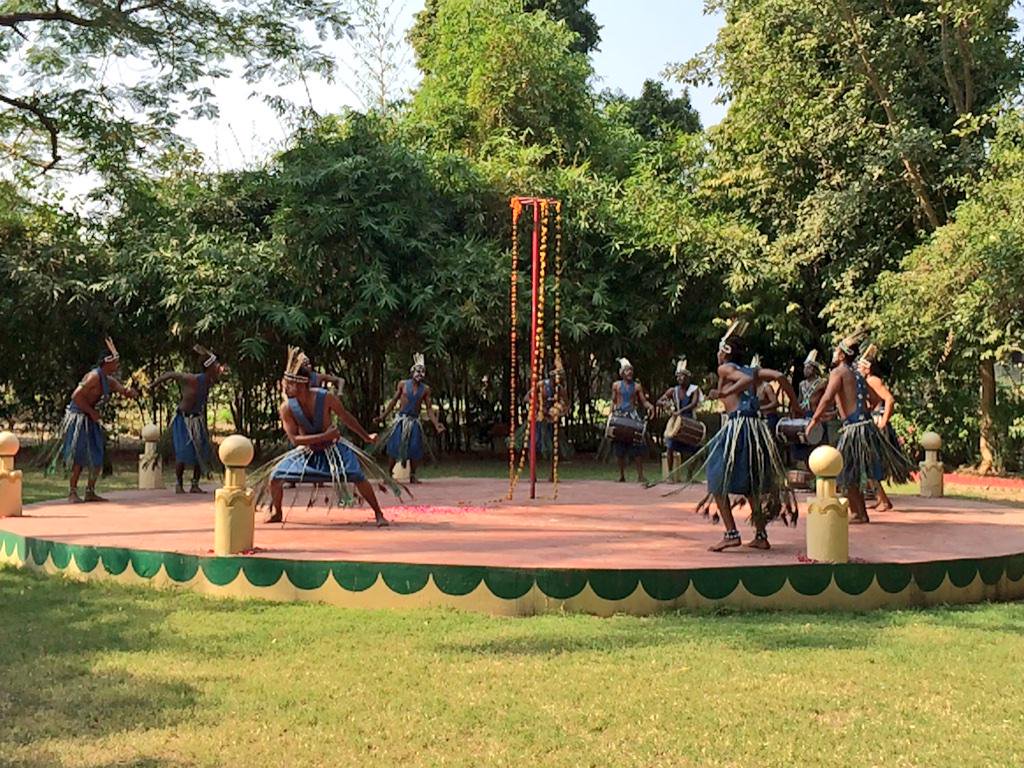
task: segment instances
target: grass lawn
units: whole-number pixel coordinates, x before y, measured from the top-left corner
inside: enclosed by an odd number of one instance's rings
[[[1024,763],[1024,655],[1020,654],[1024,604],[850,615],[725,614],[599,619],[577,615],[510,619],[444,612],[367,612],[312,605],[217,601],[188,594],[69,582],[0,569],[0,765],[11,766],[438,766],[1012,766]]]
[[[468,766],[727,766],[734,768],[773,766],[1012,766],[1024,764],[1024,604],[858,614],[677,614],[651,618],[564,616],[506,619],[444,611],[370,612],[312,605],[209,600],[193,594],[70,582],[0,568],[0,766],[99,768],[130,766]],[[424,475],[501,476],[507,469],[498,461],[447,461]],[[65,495],[66,480],[26,473],[26,502]],[[582,458],[563,467],[566,478],[610,478],[614,468]],[[101,483],[101,490],[136,485],[129,466]],[[978,496],[986,489],[949,488]]]

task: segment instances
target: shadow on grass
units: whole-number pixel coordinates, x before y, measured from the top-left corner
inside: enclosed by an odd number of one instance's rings
[[[987,635],[1004,634],[1009,641],[1024,633],[1024,603],[1012,603],[896,611],[798,614],[775,612],[721,612],[677,613],[643,619],[627,617],[608,619],[585,618],[586,632],[565,632],[557,623],[531,627],[528,620],[497,637],[469,642],[449,641],[438,644],[440,650],[461,654],[522,657],[618,652],[661,647],[699,645],[703,648],[717,646],[724,652],[764,652],[794,650],[858,650],[884,646],[891,642],[891,632],[910,625],[941,629],[976,631]]]
[[[12,569],[0,568],[0,724],[0,764],[27,767],[62,765],[68,756],[50,751],[42,744],[47,739],[77,738],[92,741],[116,733],[176,726],[198,702],[195,689],[186,682],[165,680],[118,670],[104,669],[104,655],[128,652],[164,651],[174,648],[177,640],[159,628],[165,613],[140,594],[112,591],[52,578],[44,578]],[[175,765],[160,758],[142,756],[116,765]]]

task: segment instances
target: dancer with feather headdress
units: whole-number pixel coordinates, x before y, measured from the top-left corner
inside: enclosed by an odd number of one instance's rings
[[[111,338],[107,337],[96,366],[82,379],[74,391],[54,441],[48,471],[53,471],[59,464],[70,469],[70,483],[68,500],[73,503],[107,501],[96,493],[95,486],[100,473],[109,474],[105,469],[105,451],[106,437],[100,412],[112,392],[134,399],[139,395],[133,388],[123,386],[115,376],[120,367],[120,356]],[[78,495],[78,483],[83,469],[88,469],[87,486],[84,498]]]
[[[385,423],[396,407],[400,405],[396,418],[378,439],[378,446],[386,446],[392,472],[396,464],[410,464],[410,483],[418,483],[416,472],[424,457],[425,443],[420,417],[421,411],[426,408],[428,416],[438,433],[446,431],[431,405],[431,388],[425,382],[426,371],[424,355],[416,353],[409,378],[399,382],[394,395],[382,412],[381,421]]]
[[[269,497],[273,511],[267,522],[283,522],[284,483],[312,484],[314,494],[318,485],[327,485],[332,489],[338,505],[347,506],[353,500],[349,485],[354,486],[374,511],[376,522],[379,527],[388,525],[375,494],[370,479],[400,496],[403,489],[364,452],[343,437],[334,422],[335,418],[350,429],[366,443],[372,443],[376,436],[366,432],[357,419],[346,410],[337,396],[324,389],[310,387],[308,360],[299,348],[290,347],[284,375],[285,401],[280,405],[279,414],[287,437],[294,447],[257,470],[254,477],[258,505]]]
[[[708,492],[713,496],[725,528],[723,539],[711,547],[711,551],[718,552],[741,546],[741,536],[735,523],[729,495],[744,496],[750,506],[756,536],[747,546],[758,549],[770,549],[767,533],[767,524],[783,515],[786,472],[775,437],[762,414],[757,391],[762,382],[776,382],[788,398],[794,415],[798,415],[797,397],[785,375],[778,371],[741,365],[736,361],[743,357],[745,322],[735,321],[718,344],[718,391],[711,394],[722,401],[728,416],[723,428],[696,454],[676,471],[690,480],[702,470],[706,472]]]
[[[194,374],[172,371],[161,374],[151,385],[151,390],[173,379],[181,386],[181,397],[177,411],[172,422],[172,433],[176,462],[176,493],[185,493],[183,482],[185,466],[193,466],[193,472],[190,493],[197,494],[205,493],[199,484],[202,474],[209,476],[214,459],[207,421],[206,407],[210,391],[227,369],[219,360],[216,354],[198,345],[193,350],[202,357],[202,373]]]
[[[871,384],[855,366],[865,334],[862,329],[840,340],[833,355],[833,367],[826,390],[807,428],[809,432],[822,418],[828,407],[834,403],[843,419],[843,423],[837,447],[844,460],[843,469],[837,483],[844,490],[850,504],[851,524],[870,523],[864,499],[864,488],[871,481],[908,482],[913,467],[910,461],[888,441],[873,419],[871,413],[871,397],[883,398],[883,393],[877,384]]]

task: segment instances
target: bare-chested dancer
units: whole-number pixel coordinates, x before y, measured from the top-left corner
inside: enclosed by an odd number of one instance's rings
[[[74,391],[65,413],[58,436],[56,453],[51,466],[61,463],[71,467],[68,500],[73,503],[107,501],[96,493],[95,486],[104,464],[105,452],[105,437],[100,410],[112,392],[134,399],[139,395],[134,389],[123,386],[115,376],[120,366],[120,355],[109,336],[96,366],[83,378]],[[78,494],[78,484],[83,468],[88,468],[87,488],[83,499]]]
[[[388,525],[368,477],[399,494],[401,490],[366,454],[344,438],[335,424],[335,418],[368,444],[377,436],[367,433],[356,418],[347,411],[336,396],[324,389],[310,387],[307,360],[300,350],[290,347],[284,378],[285,400],[280,406],[279,415],[286,434],[293,448],[274,461],[264,478],[258,478],[256,484],[258,499],[269,493],[273,512],[267,522],[282,522],[284,486],[285,482],[332,486],[339,504],[346,504],[352,499],[348,485],[353,485],[373,509],[377,525],[383,527]]]
[[[843,456],[844,466],[837,485],[844,490],[849,501],[852,524],[870,523],[864,500],[864,487],[870,481],[881,481],[887,477],[903,483],[909,480],[911,466],[908,460],[889,445],[871,417],[868,392],[874,391],[861,373],[854,368],[864,333],[859,331],[843,339],[836,348],[833,358],[834,365],[824,394],[807,428],[808,433],[821,420],[829,406],[834,403],[844,421],[837,448]],[[881,392],[874,392],[878,398],[882,397]]]
[[[797,398],[788,379],[780,371],[742,366],[736,362],[743,353],[742,325],[735,322],[720,342],[718,356],[718,395],[728,415],[726,423],[708,445],[708,457],[705,463],[708,491],[713,495],[725,528],[723,539],[709,549],[717,553],[741,545],[741,537],[735,522],[729,498],[730,494],[744,496],[749,504],[755,528],[755,536],[748,546],[758,549],[770,549],[767,533],[767,522],[781,514],[783,503],[782,494],[786,486],[786,471],[773,433],[762,415],[757,390],[762,383],[776,382],[787,397],[795,414],[797,410]]]
[[[180,399],[177,411],[172,422],[172,433],[176,462],[176,493],[185,493],[183,482],[186,466],[193,466],[193,472],[190,493],[197,494],[205,493],[199,484],[202,475],[209,472],[213,462],[213,454],[207,420],[206,407],[210,391],[226,370],[214,353],[198,346],[194,349],[202,358],[203,372],[196,374],[172,371],[160,375],[152,384],[152,390],[172,380],[180,385]]]

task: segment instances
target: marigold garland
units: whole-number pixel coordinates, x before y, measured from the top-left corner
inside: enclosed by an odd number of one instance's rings
[[[554,210],[555,267],[554,274],[554,331],[552,349],[556,364],[560,357],[560,324],[561,312],[560,289],[562,269],[562,237],[561,202],[556,200],[516,197],[511,202],[513,217],[512,250],[512,273],[510,283],[510,422],[509,449],[509,485],[508,500],[513,498],[515,488],[524,470],[529,452],[531,431],[536,429],[537,421],[548,418],[548,414],[542,410],[544,398],[541,392],[543,371],[546,363],[545,330],[548,256],[552,215]],[[531,205],[537,207],[538,267],[537,322],[536,333],[531,335],[530,351],[532,359],[529,374],[530,394],[522,447],[517,458],[515,440],[519,425],[518,380],[518,275],[521,255],[518,225],[523,210]],[[558,491],[559,418],[554,419],[552,469],[555,499]],[[552,386],[557,398],[559,390],[553,378]]]
[[[520,198],[513,198],[511,202],[512,216],[512,259],[510,283],[510,412],[509,455],[509,486],[508,499],[512,499],[516,478],[515,434],[517,427],[517,390],[516,383],[518,374],[517,367],[517,302],[519,262],[520,255],[519,248],[518,225],[523,208]]]
[[[567,381],[559,382],[557,378],[558,372],[561,367],[561,344],[560,340],[561,312],[562,243],[562,210],[561,201],[554,200],[555,218],[555,230],[554,317],[553,340],[554,370],[552,378],[552,389],[557,403],[561,401],[561,387],[567,387]],[[560,435],[561,411],[553,422],[553,434],[552,475],[554,498],[558,499],[559,479]]]

